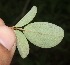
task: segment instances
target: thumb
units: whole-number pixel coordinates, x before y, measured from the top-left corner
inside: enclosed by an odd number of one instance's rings
[[[10,65],[11,61],[15,51],[16,47],[16,37],[14,31],[12,29],[5,25],[2,19],[0,19],[0,65]]]

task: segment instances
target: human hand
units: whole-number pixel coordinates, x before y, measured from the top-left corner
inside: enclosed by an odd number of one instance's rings
[[[4,23],[2,19],[0,19],[0,65],[10,65],[12,59],[16,48],[16,37],[14,32],[11,28],[6,26]]]

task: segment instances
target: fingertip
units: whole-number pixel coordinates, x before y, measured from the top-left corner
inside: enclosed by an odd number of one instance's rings
[[[4,21],[0,18],[0,26],[3,25],[5,25]]]
[[[12,47],[14,44],[15,41],[16,43],[16,36],[13,29],[12,29],[7,26],[0,26],[0,43],[6,48],[10,51]]]

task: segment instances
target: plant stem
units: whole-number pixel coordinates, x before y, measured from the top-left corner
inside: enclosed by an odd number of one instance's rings
[[[20,27],[16,27],[12,26],[14,27],[9,27],[15,30],[19,30],[24,31],[26,30],[22,29],[22,27],[18,28]]]

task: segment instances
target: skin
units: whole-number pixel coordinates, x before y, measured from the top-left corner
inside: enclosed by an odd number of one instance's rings
[[[12,49],[11,47],[9,51],[5,46],[3,46],[0,42],[0,65],[10,65],[12,59],[16,48],[16,39],[14,37],[15,41],[15,42],[11,44],[13,44]],[[4,21],[0,18],[0,26],[5,26],[5,25]],[[5,36],[4,33],[3,35]],[[13,30],[12,29],[12,31],[13,31]],[[10,33],[11,33],[11,32],[10,31]],[[13,32],[13,34],[14,34],[14,33]],[[7,38],[7,37],[6,36],[6,38]],[[11,42],[11,39],[10,40]]]

